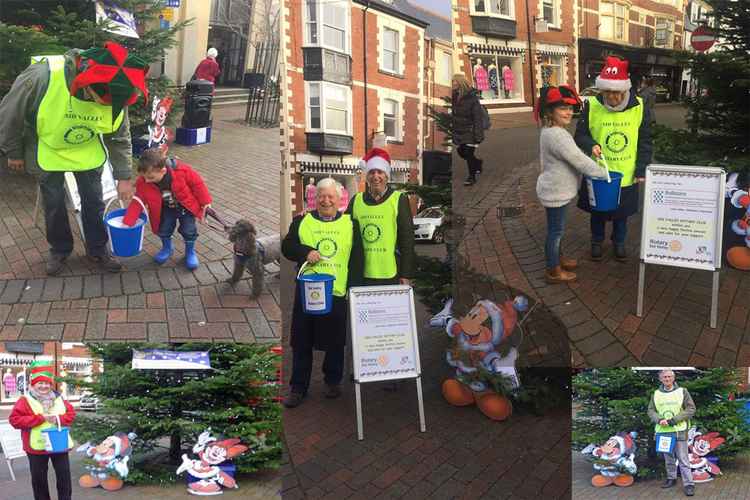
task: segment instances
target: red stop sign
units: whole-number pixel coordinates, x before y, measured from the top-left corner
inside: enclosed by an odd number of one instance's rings
[[[716,41],[714,33],[708,28],[702,25],[693,31],[691,38],[691,46],[697,51],[702,52],[707,50],[713,46]]]

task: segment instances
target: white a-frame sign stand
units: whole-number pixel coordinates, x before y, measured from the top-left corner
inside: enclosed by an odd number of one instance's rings
[[[711,271],[713,275],[710,327],[717,328],[719,276],[722,262],[722,245],[726,174],[723,169],[716,167],[682,166],[677,165],[648,165],[646,175],[641,243],[641,260],[639,270],[637,316],[642,318],[645,283],[645,264],[657,264],[691,269]]]
[[[407,285],[389,285],[385,286],[355,287],[350,289],[350,321],[352,337],[353,366],[355,386],[358,440],[363,440],[363,415],[360,383],[388,381],[403,379],[414,379],[416,384],[420,425],[420,432],[426,432],[421,376],[418,337],[416,322],[413,289]]]

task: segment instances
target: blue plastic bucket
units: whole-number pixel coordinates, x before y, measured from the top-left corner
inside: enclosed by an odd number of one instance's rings
[[[605,212],[616,210],[620,202],[621,182],[624,174],[617,172],[610,172],[611,183],[606,179],[598,179],[586,178],[588,185],[589,204],[592,210],[596,211]]]
[[[333,275],[321,273],[303,274],[307,265],[307,261],[301,267],[297,277],[299,284],[303,311],[307,314],[316,315],[323,315],[331,312],[333,300],[333,285],[335,278]]]
[[[122,221],[127,209],[121,208],[108,213],[107,212],[111,203],[118,198],[112,198],[105,209],[104,221],[107,229],[110,243],[111,254],[118,257],[130,257],[138,255],[142,250],[145,226],[148,222],[148,213],[146,207],[138,197],[133,198],[140,203],[143,209],[135,225],[131,227],[123,225]]]
[[[52,427],[47,429],[44,429],[40,432],[46,433],[48,437],[48,441],[51,446],[51,450],[46,450],[54,453],[66,452],[69,448],[69,429],[66,427],[56,428],[58,427]]]

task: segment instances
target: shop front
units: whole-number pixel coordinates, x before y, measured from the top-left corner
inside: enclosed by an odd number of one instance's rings
[[[527,104],[527,99],[524,78],[524,68],[526,61],[526,49],[504,41],[488,39],[487,43],[470,43],[467,47],[468,58],[470,63],[470,80],[479,93],[481,102],[490,109],[501,107],[523,105]]]

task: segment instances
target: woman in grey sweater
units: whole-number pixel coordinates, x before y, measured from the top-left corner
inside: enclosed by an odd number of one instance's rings
[[[547,216],[547,233],[545,251],[547,269],[546,276],[547,282],[552,284],[572,281],[576,279],[576,274],[570,271],[577,269],[577,260],[561,257],[560,246],[564,230],[567,208],[578,192],[582,174],[595,178],[607,178],[606,171],[578,148],[569,132],[565,129],[571,122],[574,106],[581,106],[580,98],[572,87],[564,85],[558,87],[543,87],[537,106],[536,117],[544,123],[540,136],[540,153],[541,173],[537,181],[536,191],[541,204],[545,207]]]

